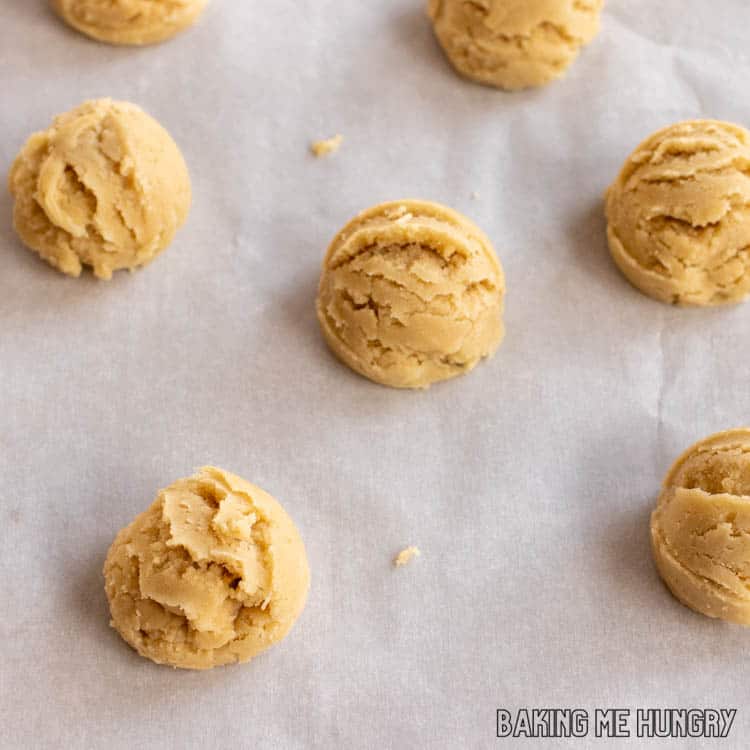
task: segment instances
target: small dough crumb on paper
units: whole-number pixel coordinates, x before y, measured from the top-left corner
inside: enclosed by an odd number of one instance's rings
[[[311,148],[312,153],[318,158],[324,157],[338,151],[343,143],[343,137],[340,133],[328,139],[319,140],[312,143]]]
[[[407,565],[415,558],[421,556],[421,551],[415,546],[411,546],[404,549],[398,554],[394,560],[394,567],[401,567]]]

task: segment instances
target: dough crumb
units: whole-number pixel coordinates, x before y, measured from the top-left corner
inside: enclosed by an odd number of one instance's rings
[[[311,150],[315,157],[320,158],[327,156],[336,152],[339,150],[343,142],[343,137],[340,133],[330,138],[316,141],[311,144]]]
[[[473,191],[470,196],[472,200],[478,200],[481,196],[479,191]]]
[[[421,551],[415,546],[409,546],[401,551],[396,557],[393,562],[395,567],[402,567],[410,563],[415,558],[421,556]]]

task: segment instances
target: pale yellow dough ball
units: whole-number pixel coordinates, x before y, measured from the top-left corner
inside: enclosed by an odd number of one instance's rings
[[[147,45],[164,41],[174,36],[194,23],[204,10],[209,0],[52,0],[52,6],[69,25],[86,35],[100,41],[121,45]]]
[[[659,131],[642,143],[628,159],[606,197],[609,247],[616,264],[631,283],[647,295],[669,304],[706,306],[742,301],[750,292],[750,133],[739,126],[720,121],[700,120],[679,123]]]
[[[187,218],[191,201],[191,185],[187,168],[179,149],[170,136],[155,120],[133,104],[103,99],[85,103],[68,113],[58,116],[48,130],[32,135],[14,162],[9,175],[9,188],[14,200],[14,226],[22,241],[56,269],[71,276],[79,276],[83,266],[90,266],[97,277],[108,280],[117,269],[133,269],[149,262],[171,243],[175,233]]]
[[[177,481],[159,493],[152,506],[116,535],[104,565],[105,590],[109,601],[113,626],[139,654],[161,664],[188,669],[205,669],[248,660],[285,638],[304,608],[309,586],[309,570],[304,545],[294,524],[280,504],[263,490],[228,472],[208,466],[191,477]]]
[[[437,38],[455,69],[469,79],[507,90],[515,90],[542,86],[561,77],[578,56],[581,48],[595,37],[599,30],[602,0],[458,0],[429,0],[428,10]]]
[[[661,576],[675,596],[685,605],[705,615],[746,625],[750,625],[750,591],[747,582],[750,577],[750,429],[742,428],[716,434],[696,444],[680,457],[665,478],[657,506],[651,517],[651,534],[653,553]]]
[[[350,368],[376,382],[398,388],[425,388],[435,382],[466,373],[497,350],[504,333],[502,317],[505,286],[502,267],[487,236],[467,218],[446,207],[430,202],[408,200],[377,205],[355,217],[334,239],[325,257],[317,301],[317,314],[324,335],[332,351]]]

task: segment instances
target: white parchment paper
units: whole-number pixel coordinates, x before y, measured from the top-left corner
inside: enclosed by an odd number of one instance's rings
[[[213,1],[198,27],[164,46],[122,50],[91,42],[58,23],[41,0],[0,0],[0,170],[6,171],[27,136],[86,98],[106,96],[135,101],[161,120],[182,147],[194,179],[194,208],[173,246],[149,268],[105,283],[59,276],[21,246],[12,233],[10,197],[0,189],[0,745],[4,748],[481,748],[521,746],[495,739],[495,709],[502,707],[738,707],[733,735],[710,746],[745,749],[750,742],[750,631],[697,616],[675,602],[660,583],[650,559],[647,520],[661,479],[676,454],[712,431],[750,423],[750,307],[690,311],[667,308],[633,291],[614,268],[606,249],[601,196],[627,155],[650,131],[683,118],[714,117],[750,124],[746,0],[608,0],[602,32],[561,84],[512,96],[464,82],[451,73],[434,40],[420,0]],[[100,569],[114,533],[150,504],[157,489],[211,461],[266,488],[283,502],[303,532],[314,576],[308,607],[288,640],[249,665],[196,674],[160,668],[136,656],[109,627]],[[379,201],[404,197],[436,199],[469,214],[493,238],[508,275],[507,338],[497,357],[468,376],[421,393],[388,391],[352,374],[330,357],[319,335],[312,307],[320,262],[331,235],[355,212]],[[308,141],[339,132],[346,137],[341,153],[321,162],[308,155]],[[424,552],[410,567],[393,570],[392,556],[411,543]],[[705,741],[645,742],[634,739],[612,747],[705,747]],[[591,739],[539,744],[551,747],[603,747],[607,742]]]

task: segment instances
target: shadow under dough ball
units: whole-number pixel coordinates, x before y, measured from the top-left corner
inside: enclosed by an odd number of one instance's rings
[[[631,283],[645,294],[669,304],[705,306],[739,302],[750,293],[750,132],[736,125],[719,121],[702,120],[682,122],[657,132],[641,144],[628,159],[606,197],[609,247],[616,264]]]
[[[468,219],[446,207],[434,203],[408,200],[378,205],[358,215],[335,237],[325,257],[317,300],[317,315],[327,343],[340,360],[357,372],[378,383],[398,388],[420,388],[470,371],[482,358],[493,355],[505,334],[502,319],[505,286],[502,268],[487,236]]]
[[[190,478],[180,480],[160,492],[151,507],[118,533],[108,553],[104,567],[105,588],[110,606],[113,627],[141,655],[161,664],[188,669],[203,669],[248,660],[285,638],[304,608],[309,586],[309,571],[305,548],[295,525],[280,504],[263,490],[228,472],[208,466]]]
[[[52,0],[52,5],[60,17],[76,30],[96,40],[119,45],[146,45],[162,42],[174,36],[193,24],[206,7],[208,0]]]
[[[705,615],[750,626],[750,591],[746,583],[750,575],[750,429],[742,428],[716,434],[694,445],[679,458],[665,478],[656,508],[651,517],[651,536],[653,553],[661,576],[674,595],[685,605]]]
[[[32,135],[14,162],[9,175],[9,189],[14,198],[14,226],[22,241],[55,268],[68,275],[79,277],[83,266],[90,266],[97,277],[108,280],[117,269],[133,269],[149,262],[170,244],[177,230],[187,218],[191,201],[191,185],[187,168],[179,149],[170,136],[155,120],[133,104],[103,99],[87,102],[68,113],[58,116],[48,130]]]
[[[579,55],[581,48],[592,40],[599,31],[603,0],[459,0],[429,0],[428,11],[436,35],[448,58],[458,72],[469,79],[507,90],[515,90],[542,86],[562,76]]]

